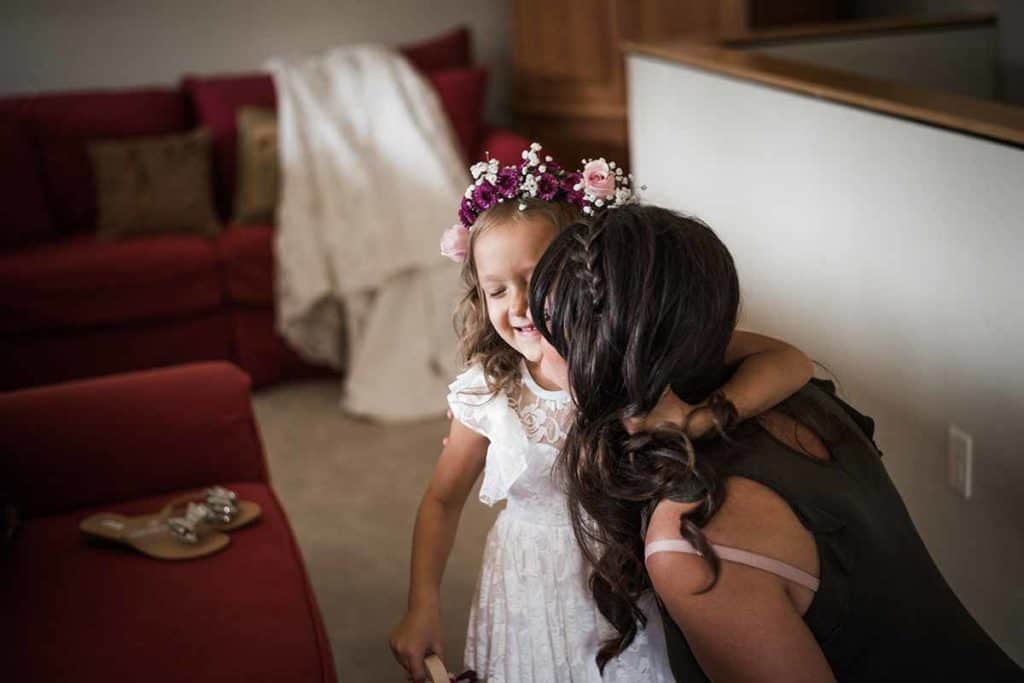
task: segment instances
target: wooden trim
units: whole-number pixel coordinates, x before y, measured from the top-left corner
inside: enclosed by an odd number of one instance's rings
[[[553,102],[549,103],[533,101],[517,104],[515,108],[516,113],[522,115],[553,117],[566,117],[586,119],[626,119],[627,111],[625,105],[612,104],[604,105],[598,104]]]
[[[752,47],[762,44],[788,41],[855,37],[859,35],[876,35],[886,33],[902,33],[943,29],[965,29],[996,26],[998,21],[997,14],[976,12],[955,15],[928,17],[894,17],[823,23],[810,23],[775,29],[765,29],[734,32],[727,31],[712,41],[728,47]]]
[[[741,35],[749,29],[750,23],[750,0],[719,0],[719,33]]]
[[[705,42],[684,39],[666,43],[625,43],[622,48],[628,53],[650,56],[707,71],[785,90],[937,126],[1018,146],[1024,146],[1024,108],[971,97],[900,84],[809,64],[712,45]]]

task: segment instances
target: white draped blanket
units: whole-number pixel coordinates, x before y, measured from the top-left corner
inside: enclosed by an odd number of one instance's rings
[[[316,58],[271,61],[268,65],[277,91],[282,187],[275,248],[277,271],[276,294],[278,330],[304,358],[338,368],[343,367],[347,333],[348,365],[343,407],[354,414],[383,419],[407,419],[438,415],[444,411],[447,384],[455,373],[455,341],[450,320],[458,283],[458,268],[439,255],[439,234],[455,221],[458,204],[469,180],[446,115],[433,88],[398,53],[376,46],[338,48]]]

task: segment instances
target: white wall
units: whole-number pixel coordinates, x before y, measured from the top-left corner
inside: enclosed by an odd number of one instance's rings
[[[299,56],[342,44],[373,41],[394,44],[415,41],[441,33],[459,24],[468,24],[473,31],[477,61],[492,68],[487,115],[494,121],[507,119],[509,89],[509,10],[507,0],[292,0],[285,2],[270,0],[7,0],[0,4],[0,93],[175,83],[184,72],[211,73],[254,70],[272,56]]]
[[[818,65],[921,87],[928,87],[984,98],[994,98],[997,91],[997,63],[999,50],[996,29],[991,26],[952,29],[889,33],[878,35],[823,39],[809,39],[753,48],[752,52],[812,63]]]
[[[835,372],[848,399],[877,420],[884,460],[929,548],[947,579],[976,618],[1018,662],[1024,663],[1024,301],[1021,258],[1024,253],[1024,150],[645,57],[633,56],[628,61],[630,134],[633,170],[649,201],[705,218],[736,256],[744,296],[743,325],[793,342]],[[973,500],[960,500],[945,484],[946,433],[952,422],[974,435],[976,486]]]

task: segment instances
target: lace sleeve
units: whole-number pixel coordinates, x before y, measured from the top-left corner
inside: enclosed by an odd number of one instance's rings
[[[524,429],[516,413],[510,406],[505,392],[491,393],[488,389],[482,367],[474,365],[458,376],[449,387],[448,402],[454,418],[463,424],[487,438],[490,442],[487,453],[483,480],[479,496],[481,501],[490,506],[507,497],[510,487],[526,468],[526,455],[528,443]]]
[[[454,419],[490,440],[494,439],[494,430],[488,415],[492,412],[489,403],[500,399],[490,392],[486,383],[482,367],[478,365],[473,365],[458,376],[449,386],[448,403]]]

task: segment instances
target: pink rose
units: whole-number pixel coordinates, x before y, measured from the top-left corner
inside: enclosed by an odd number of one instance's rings
[[[443,233],[440,243],[441,254],[449,258],[456,263],[461,263],[465,260],[468,248],[469,237],[470,233],[468,229],[459,223],[457,223]]]
[[[615,177],[604,158],[588,162],[583,170],[583,177],[584,191],[588,192],[598,199],[608,199],[613,197],[615,193]]]

